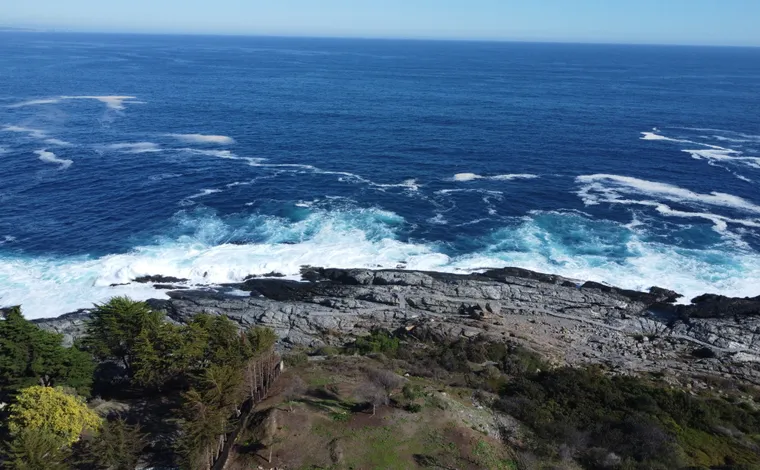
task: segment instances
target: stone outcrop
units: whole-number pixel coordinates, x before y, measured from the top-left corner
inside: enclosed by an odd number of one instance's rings
[[[303,273],[304,282],[282,279],[250,278],[239,285],[169,292],[169,300],[149,300],[154,308],[164,310],[173,321],[184,322],[195,313],[225,314],[242,326],[263,325],[273,328],[281,339],[283,347],[298,345],[313,346],[342,343],[378,327],[392,330],[403,328],[411,333],[443,338],[485,336],[496,339],[509,338],[547,354],[561,364],[604,363],[624,371],[672,371],[689,375],[708,374],[736,377],[760,384],[760,299],[733,299],[717,296],[700,296],[690,305],[675,305],[678,293],[654,287],[648,292],[628,291],[593,282],[580,283],[571,279],[514,268],[499,269],[468,275],[399,270],[335,269],[306,268]],[[72,337],[79,334],[87,312],[78,312],[55,319],[39,321],[40,325]]]

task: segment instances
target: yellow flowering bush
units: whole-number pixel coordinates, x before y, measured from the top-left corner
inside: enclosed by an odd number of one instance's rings
[[[77,441],[84,430],[97,431],[101,425],[101,418],[94,412],[88,409],[83,399],[69,394],[60,388],[33,386],[21,390],[13,404],[9,407],[10,413],[8,425],[11,433],[16,434],[24,430],[43,430],[58,436],[69,446]]]

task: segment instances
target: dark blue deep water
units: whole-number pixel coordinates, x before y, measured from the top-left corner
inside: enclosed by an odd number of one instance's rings
[[[760,49],[548,44],[69,34],[0,33],[0,304],[23,304],[29,317],[63,313],[121,293],[139,298],[162,295],[147,285],[109,287],[148,273],[185,277],[196,283],[223,283],[274,271],[297,277],[300,265],[390,267],[459,271],[510,265],[640,289],[656,284],[692,296],[706,291],[735,295],[760,295]]]

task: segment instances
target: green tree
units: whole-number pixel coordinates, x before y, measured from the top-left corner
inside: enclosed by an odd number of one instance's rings
[[[81,395],[88,395],[95,365],[90,355],[76,348],[66,348],[62,346],[62,336],[41,329],[24,318],[19,307],[14,307],[5,311],[4,320],[0,321],[0,401],[9,401],[18,390],[32,385],[55,386],[67,386],[76,389]]]
[[[67,462],[71,455],[70,448],[60,436],[45,430],[35,429],[21,429],[7,445],[5,451],[5,462],[0,462],[10,470],[67,470],[71,468]]]
[[[9,407],[8,428],[12,435],[19,435],[27,430],[47,432],[59,437],[65,445],[70,445],[78,440],[83,431],[88,430],[97,431],[101,424],[101,420],[96,413],[88,409],[83,399],[69,394],[60,388],[33,386],[22,390],[18,393],[15,400]]]
[[[177,450],[181,458],[183,468],[194,469],[209,468],[217,456],[223,442],[220,438],[232,430],[240,413],[239,406],[244,401],[243,374],[237,367],[212,365],[204,371],[203,375],[198,380],[198,385],[183,395],[181,436],[177,444]]]
[[[253,351],[245,336],[240,330],[238,325],[225,316],[214,316],[206,314],[198,314],[193,317],[188,326],[188,349],[193,350],[200,353],[198,367],[203,368],[214,365],[242,366],[245,361],[253,355]]]
[[[255,357],[270,352],[274,346],[278,338],[275,332],[269,328],[257,326],[249,329],[246,332],[246,336]]]
[[[133,362],[134,379],[137,384],[146,388],[160,389],[163,385],[187,372],[191,366],[197,359],[198,354],[189,342],[186,328],[167,323],[163,323],[157,327],[144,329],[134,341]]]
[[[87,440],[84,444],[81,453],[80,461],[90,468],[106,470],[132,470],[136,468],[141,454],[146,446],[146,436],[142,433],[140,425],[130,425],[123,418],[105,422],[97,438]]]
[[[145,330],[157,330],[164,322],[164,315],[149,308],[146,303],[131,300],[127,297],[114,297],[109,302],[96,306],[92,319],[88,324],[86,330],[87,335],[84,342],[88,349],[100,360],[114,360],[120,362],[125,368],[130,377],[134,375],[134,366],[136,351],[136,343]]]

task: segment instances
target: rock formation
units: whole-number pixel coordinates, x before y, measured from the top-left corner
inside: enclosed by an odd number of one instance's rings
[[[548,355],[560,364],[604,363],[622,372],[667,372],[679,376],[715,375],[760,383],[760,298],[736,299],[712,295],[699,296],[689,305],[675,305],[678,293],[655,287],[648,292],[629,291],[591,282],[579,283],[571,279],[514,268],[499,269],[468,275],[398,270],[336,269],[304,268],[303,282],[282,279],[250,278],[241,284],[168,292],[170,299],[148,301],[154,308],[164,310],[173,321],[183,322],[197,312],[227,315],[242,326],[263,325],[273,328],[280,337],[283,347],[341,344],[374,328],[393,330],[402,328],[413,334],[444,338],[484,336],[495,339],[509,338]],[[69,340],[81,334],[87,311],[80,311],[57,318],[37,321],[40,326],[63,333]]]

